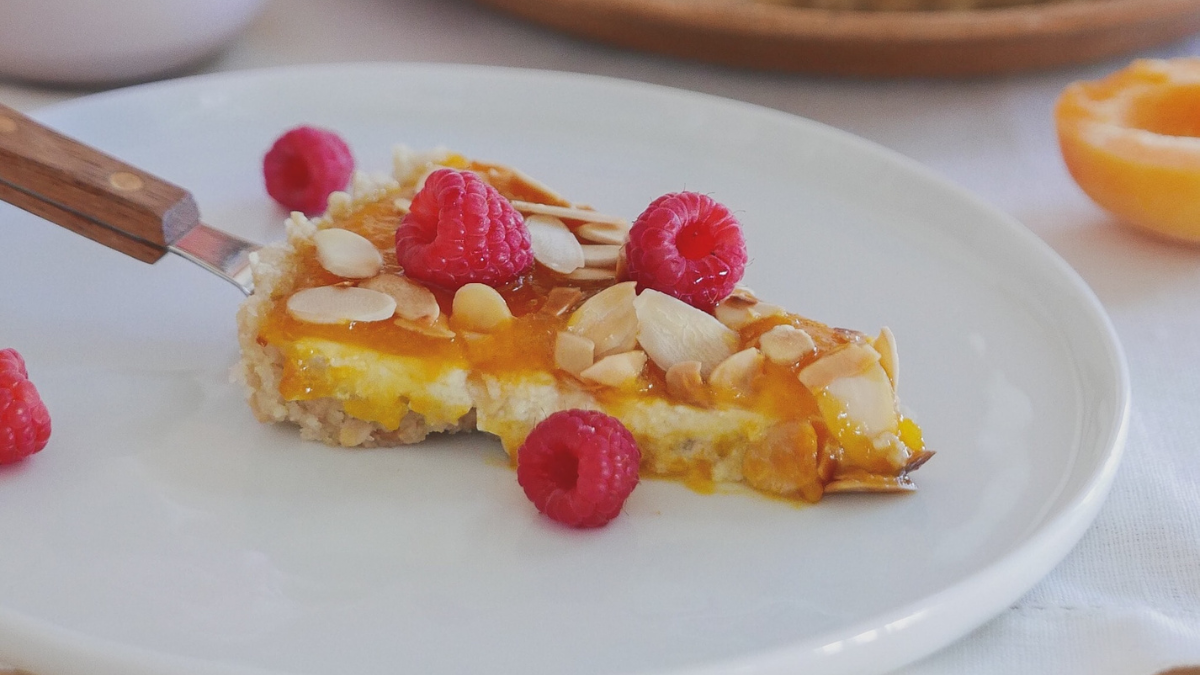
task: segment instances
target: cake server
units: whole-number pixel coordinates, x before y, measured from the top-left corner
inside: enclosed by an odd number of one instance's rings
[[[201,223],[198,207],[190,192],[54,131],[0,103],[0,199],[143,262],[153,263],[172,252],[231,282],[248,296],[253,290],[249,256],[260,246]]]

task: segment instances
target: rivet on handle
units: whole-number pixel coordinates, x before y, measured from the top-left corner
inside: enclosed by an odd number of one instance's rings
[[[16,121],[8,117],[0,116],[0,133],[14,133],[17,129],[17,125]]]
[[[109,176],[109,182],[112,187],[122,191],[130,192],[139,190],[143,188],[144,184],[143,180],[134,174],[127,172],[115,172]]]

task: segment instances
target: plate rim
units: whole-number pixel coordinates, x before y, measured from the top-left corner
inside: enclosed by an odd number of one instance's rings
[[[1003,225],[1005,233],[1054,270],[1075,294],[1090,321],[1099,329],[1096,338],[1103,346],[1115,384],[1115,419],[1108,421],[1101,460],[1072,498],[1055,508],[1060,512],[1034,526],[1011,549],[957,583],[908,604],[847,627],[807,636],[792,644],[719,661],[651,672],[657,675],[725,675],[751,668],[764,673],[791,673],[799,662],[817,652],[841,653],[847,643],[855,643],[850,656],[834,662],[834,673],[879,672],[874,660],[882,648],[903,645],[907,664],[940,649],[987,621],[1045,576],[1079,541],[1102,507],[1122,458],[1129,429],[1131,389],[1127,360],[1115,329],[1101,302],[1082,278],[1053,248],[1012,216],[922,164],[876,142],[817,121],[761,105],[690,90],[608,76],[503,66],[414,62],[351,62],[334,64],[294,65],[197,75],[101,92],[38,108],[30,114],[41,121],[104,101],[135,95],[154,95],[156,91],[210,86],[227,87],[231,82],[294,77],[298,75],[378,69],[389,72],[453,72],[460,76],[502,76],[553,81],[568,86],[584,84],[639,90],[639,95],[684,97],[698,104],[719,105],[795,125],[865,150],[990,215],[993,226]],[[48,625],[54,636],[76,635],[103,652],[102,661],[137,667],[125,658],[136,658],[143,667],[151,661],[183,666],[188,673],[227,672],[222,663],[201,662],[132,645],[116,643]],[[953,619],[949,606],[963,613],[962,597],[1000,587],[1006,599],[998,605],[966,612],[969,620]],[[913,625],[929,625],[921,639],[904,643]],[[12,611],[0,606],[0,621],[13,622]],[[26,627],[35,632],[41,629],[26,622]],[[886,630],[880,640],[881,623]],[[29,619],[17,614],[16,621]]]

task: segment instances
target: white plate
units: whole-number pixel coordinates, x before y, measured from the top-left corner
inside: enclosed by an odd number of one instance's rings
[[[21,349],[55,419],[54,437],[46,451],[0,475],[0,659],[44,675],[172,673],[713,673],[879,673],[926,655],[998,613],[1061,560],[1096,515],[1117,466],[1125,432],[1128,391],[1123,359],[1108,321],[1091,293],[1060,259],[1020,225],[902,158],[838,131],[780,113],[700,95],[592,77],[467,67],[362,65],[223,75],[149,86],[89,98],[44,111],[40,119],[194,191],[209,222],[260,241],[280,235],[282,217],[261,190],[260,155],[280,131],[303,122],[335,128],[349,140],[362,167],[387,171],[390,144],[439,145],[516,165],[578,199],[631,217],[660,193],[686,188],[711,193],[741,215],[753,260],[746,279],[757,291],[816,318],[869,331],[889,324],[899,338],[903,365],[901,396],[939,454],[915,475],[921,492],[904,496],[840,496],[804,509],[746,494],[699,496],[672,482],[648,481],[636,490],[623,516],[601,532],[567,532],[535,514],[493,440],[480,436],[434,440],[416,448],[349,452],[299,441],[295,429],[256,424],[226,373],[235,360],[236,289],[177,258],[146,266],[6,206],[0,207],[0,343]]]

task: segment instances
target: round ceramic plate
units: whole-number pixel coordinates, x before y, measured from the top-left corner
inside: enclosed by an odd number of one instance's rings
[[[262,193],[260,156],[279,133],[302,122],[336,129],[351,143],[361,168],[388,171],[391,144],[445,145],[480,158],[510,163],[605,211],[634,216],[655,196],[684,188],[708,193],[732,207],[744,224],[752,261],[745,281],[761,295],[826,322],[871,331],[888,324],[900,340],[902,399],[938,455],[915,475],[919,493],[902,495],[840,495],[803,508],[734,490],[705,497],[673,482],[643,481],[618,520],[600,531],[569,531],[538,515],[521,492],[497,442],[483,434],[437,438],[409,448],[348,451],[301,441],[295,428],[257,424],[228,373],[236,358],[234,315],[241,298],[232,286],[175,257],[148,266],[0,204],[0,345],[19,348],[55,419],[47,450],[0,473],[0,660],[42,675],[392,672],[590,675],[625,673],[879,673],[931,653],[996,614],[1044,575],[1077,541],[1103,501],[1122,448],[1129,392],[1121,353],[1101,307],[1071,269],[1022,226],[903,158],[841,132],[780,113],[712,97],[607,79],[489,68],[382,64],[243,73],[158,84],[91,97],[40,112],[40,120],[194,191],[208,223],[263,242],[281,236],[283,213]]]

